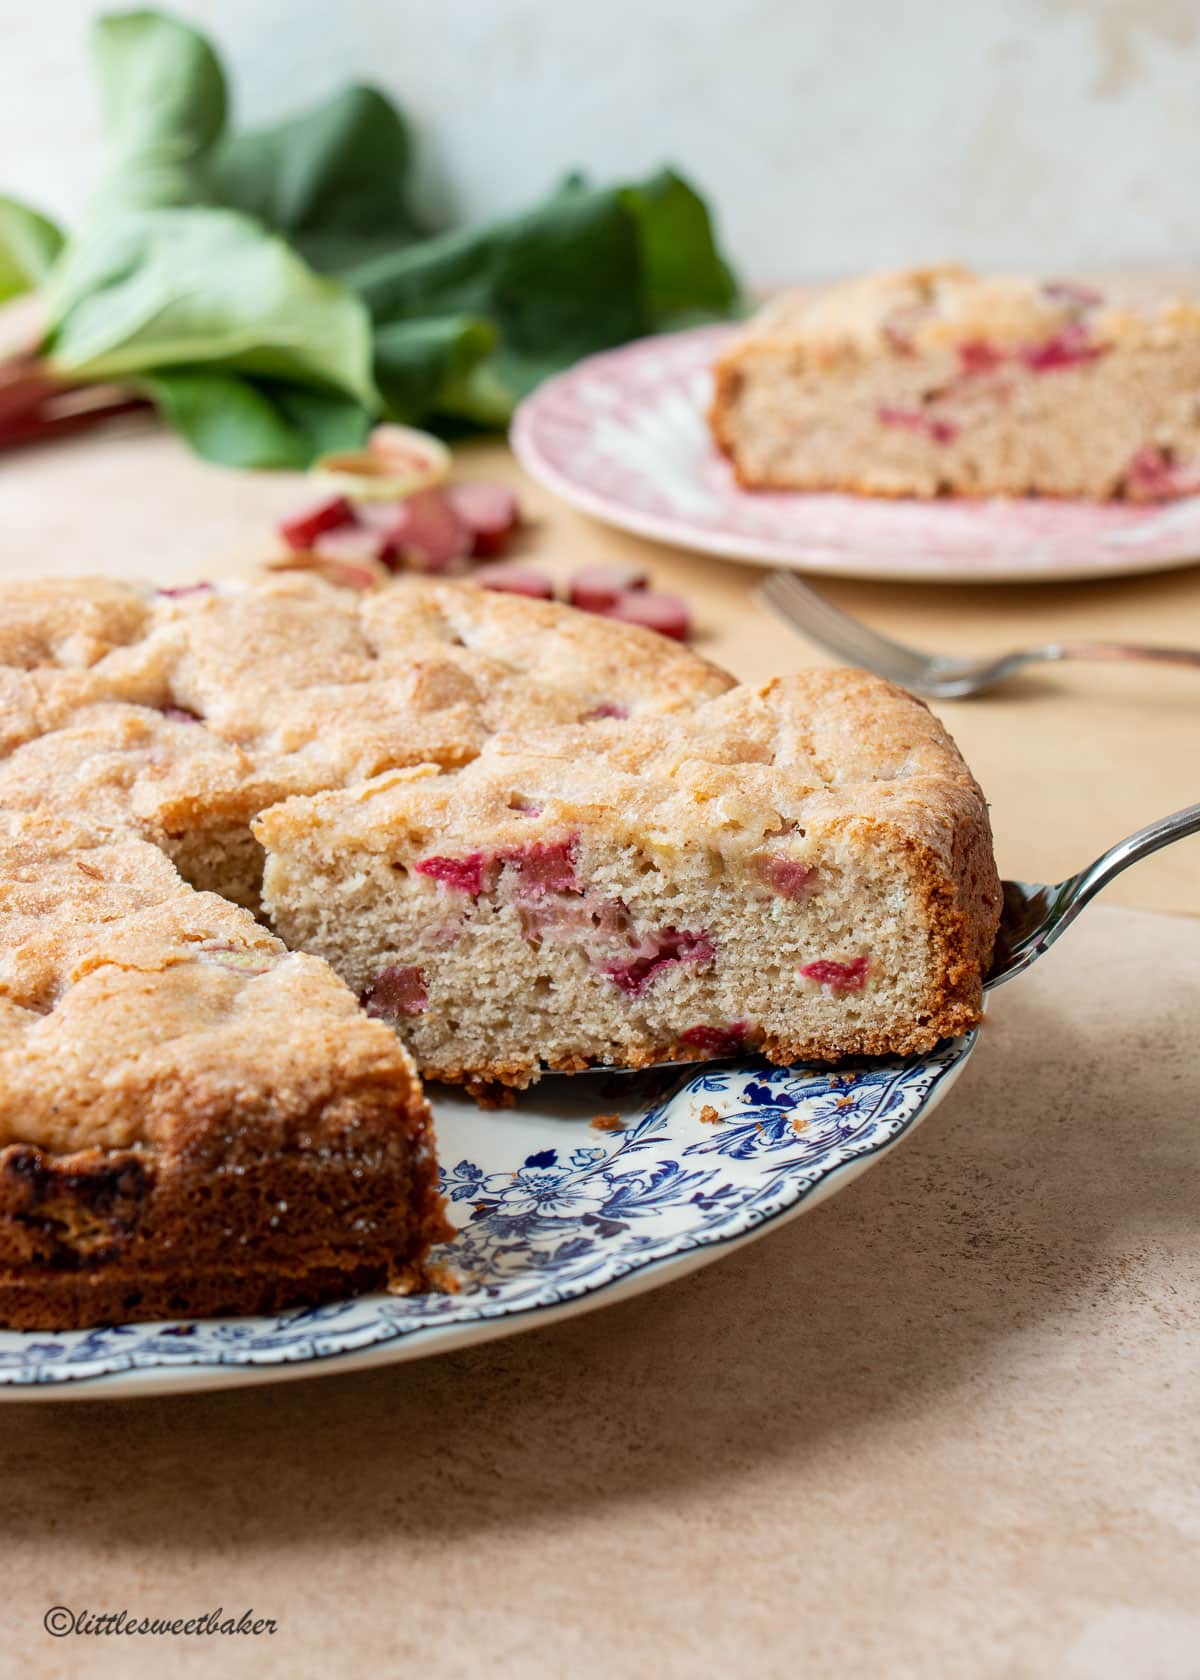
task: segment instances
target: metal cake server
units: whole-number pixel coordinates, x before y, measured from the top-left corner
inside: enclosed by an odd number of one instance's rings
[[[983,984],[987,992],[1024,972],[1068,929],[1091,899],[1126,868],[1177,841],[1200,832],[1200,804],[1194,804],[1160,819],[1116,843],[1081,871],[1056,884],[1002,881],[1002,912],[991,966]],[[578,1072],[630,1077],[660,1069],[682,1068],[741,1058],[705,1058],[703,1063],[683,1060],[657,1063],[638,1070],[598,1065]]]
[[[772,573],[759,588],[759,598],[777,616],[824,647],[877,674],[929,699],[965,698],[996,686],[1027,664],[1075,659],[1114,661],[1143,660],[1200,667],[1200,650],[1150,645],[1084,641],[1058,642],[1013,652],[1000,658],[965,659],[927,653],[887,638],[830,603],[793,573]]]
[[[984,988],[992,989],[1021,973],[1042,955],[1072,923],[1086,905],[1105,885],[1134,863],[1176,841],[1200,832],[1200,804],[1194,804],[1150,824],[1109,848],[1087,867],[1057,884],[1002,881],[1003,907],[992,964]]]

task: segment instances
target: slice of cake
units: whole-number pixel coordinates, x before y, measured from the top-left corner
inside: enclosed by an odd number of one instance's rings
[[[266,852],[264,907],[287,944],[323,955],[359,994],[368,1014],[393,1022],[428,1078],[526,1086],[544,1069],[625,1066],[759,1049],[776,1062],[922,1050],[977,1023],[1000,900],[984,800],[953,745],[922,703],[862,673],[813,671],[760,686],[743,686],[686,714],[497,737],[464,769],[397,771],[347,791],[291,800],[262,815],[254,829]]]
[[[186,887],[158,848],[134,838],[94,842],[60,822],[9,816],[0,847],[0,1326],[47,1329],[173,1316],[271,1312],[376,1287],[415,1287],[429,1243],[447,1234],[441,1215],[429,1113],[410,1056],[316,957],[291,953],[243,910]]]
[[[871,276],[815,293],[785,295],[768,304],[718,360],[710,419],[713,435],[745,488],[849,491],[882,496],[1030,495],[1149,501],[1200,493],[1200,301],[1138,299],[1074,282],[976,276],[963,268],[948,267]]]

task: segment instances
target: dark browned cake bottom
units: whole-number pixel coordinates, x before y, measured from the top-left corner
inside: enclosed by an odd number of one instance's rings
[[[448,1237],[427,1127],[399,1121],[392,1138],[341,1139],[337,1156],[322,1158],[319,1149],[258,1152],[235,1140],[202,1139],[202,1145],[160,1163],[151,1151],[92,1149],[57,1158],[22,1143],[0,1149],[0,1325],[16,1329],[66,1329],[162,1318],[270,1313],[375,1289],[419,1287],[425,1282],[421,1262],[430,1244]]]

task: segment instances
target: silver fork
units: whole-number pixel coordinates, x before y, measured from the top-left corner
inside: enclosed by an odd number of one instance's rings
[[[1200,833],[1200,804],[1194,804],[1148,825],[1108,849],[1083,870],[1056,884],[1003,881],[1001,917],[991,965],[983,986],[989,991],[1024,972],[1068,929],[1089,901],[1128,866],[1183,838]],[[660,1069],[683,1068],[699,1064],[682,1060],[657,1063],[639,1070],[593,1066],[578,1073],[604,1073],[624,1078]],[[744,1057],[715,1058],[723,1062]]]
[[[1149,645],[1083,641],[1057,642],[1013,652],[998,659],[965,659],[927,653],[885,637],[831,604],[791,572],[770,573],[758,592],[760,600],[780,618],[826,648],[925,697],[936,699],[961,698],[980,693],[1003,681],[1026,664],[1071,659],[1108,660],[1145,660],[1200,667],[1200,650]]]

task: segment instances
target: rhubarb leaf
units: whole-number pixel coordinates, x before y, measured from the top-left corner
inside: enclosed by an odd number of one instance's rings
[[[377,383],[398,413],[413,420],[444,414],[492,426],[503,422],[516,400],[547,376],[586,355],[673,324],[725,316],[736,307],[737,285],[717,250],[708,211],[694,190],[677,174],[665,170],[638,185],[598,190],[573,177],[534,210],[483,227],[424,240],[365,264],[347,276],[368,307],[375,325]],[[488,361],[475,360],[467,384],[448,393],[429,374],[424,358],[450,314],[492,324],[496,348]],[[413,356],[410,385],[405,389],[405,356]]]
[[[411,146],[403,115],[377,90],[357,85],[271,128],[231,137],[226,132],[226,87],[219,59],[203,36],[169,15],[140,10],[102,18],[94,37],[114,161],[99,205],[44,278],[50,325],[44,349],[51,373],[76,379],[129,381],[151,392],[165,415],[206,456],[245,465],[298,465],[325,449],[358,440],[373,413],[447,427],[503,425],[517,400],[545,377],[585,355],[682,323],[737,312],[737,285],[718,251],[704,202],[680,176],[665,170],[643,182],[599,189],[575,177],[527,212],[472,229],[424,237],[410,200]],[[42,280],[59,242],[50,225],[0,200],[0,298]]]
[[[701,320],[728,315],[739,307],[739,290],[736,280],[718,250],[710,216],[702,197],[674,170],[664,169],[643,183],[623,188],[621,198],[636,221],[640,241],[645,306],[655,331],[669,330]]]
[[[41,284],[57,257],[63,243],[63,235],[51,221],[33,209],[9,198],[0,197],[0,303],[35,289]]]
[[[225,79],[217,55],[203,36],[171,16],[151,11],[136,11],[100,17],[93,29],[93,54],[99,75],[104,107],[109,169],[96,211],[105,214],[122,207],[140,208],[205,202],[210,196],[207,180],[208,157],[224,128],[226,113]]]
[[[51,322],[48,350],[54,370],[83,379],[120,379],[168,366],[204,364],[337,390],[372,408],[378,401],[371,378],[370,326],[363,305],[335,280],[315,275],[283,242],[236,212],[196,207],[130,211],[101,224],[66,250],[48,292]]]
[[[594,351],[638,335],[649,328],[642,300],[641,271],[636,225],[615,192],[569,187],[531,211],[482,228],[438,236],[372,262],[349,276],[375,321],[376,334],[396,322],[458,314],[491,320],[497,335],[495,371],[512,396],[521,394],[546,373]]]
[[[510,394],[483,375],[497,342],[496,330],[488,321],[476,317],[448,315],[393,322],[375,330],[375,379],[392,418],[413,422],[433,412],[457,416],[481,425],[503,424],[511,411]]]
[[[159,372],[138,382],[171,426],[181,434],[198,455],[223,465],[241,468],[305,468],[320,454],[359,447],[364,442],[371,418],[360,404],[298,386],[203,369],[180,368]]]
[[[394,106],[374,88],[354,85],[312,109],[287,119],[273,128],[236,136],[226,141],[215,155],[212,174],[215,190],[223,203],[251,214],[288,239],[313,266],[325,272],[340,272],[382,251],[405,244],[421,233],[408,201],[411,149],[408,128]]]

